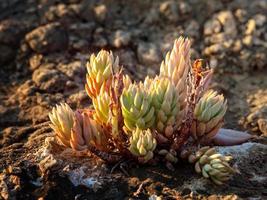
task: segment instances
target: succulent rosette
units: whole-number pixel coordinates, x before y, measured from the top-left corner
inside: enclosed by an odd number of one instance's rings
[[[50,124],[51,128],[55,131],[56,135],[59,140],[64,146],[73,148],[73,149],[78,151],[86,149],[88,145],[93,145],[103,150],[107,143],[107,141],[102,129],[92,118],[92,113],[88,111],[85,111],[81,113],[79,111],[73,112],[71,108],[66,104],[61,104],[53,108],[51,113],[49,113],[49,117],[52,123]]]
[[[65,103],[61,103],[60,105],[56,105],[49,114],[49,117],[51,122],[50,126],[54,131],[55,132],[57,137],[61,142],[64,146],[70,147],[71,131],[73,127],[74,123],[75,114],[71,108]]]
[[[112,79],[112,72],[117,70],[119,61],[118,57],[114,58],[112,52],[104,51],[106,50],[101,50],[96,57],[93,53],[90,57],[89,63],[88,61],[87,64],[87,72],[88,72],[86,76],[87,83],[85,86],[86,91],[90,98],[94,98],[99,94],[102,87],[107,88],[109,87],[111,79]]]
[[[165,59],[161,64],[160,69],[160,77],[169,77],[173,84],[174,84],[177,91],[178,92],[180,109],[179,115],[177,119],[178,120],[176,123],[178,127],[181,123],[184,117],[186,109],[187,87],[187,78],[190,68],[190,51],[191,43],[189,39],[181,37],[179,37],[174,43],[172,50],[166,54]]]
[[[152,98],[150,93],[146,89],[142,83],[138,84],[134,83],[130,84],[128,88],[124,88],[121,98],[120,98],[122,113],[124,119],[124,123],[126,131],[132,131],[136,128],[138,127],[140,129],[144,130],[153,126],[154,125],[155,117],[155,110],[153,106],[152,105]]]
[[[152,93],[152,105],[154,106],[156,113],[156,120],[155,125],[158,132],[165,134],[165,136],[169,137],[171,136],[173,132],[173,128],[176,122],[178,114],[179,114],[180,110],[179,99],[178,94],[174,85],[169,78],[156,78],[151,85]]]
[[[155,138],[154,138],[150,129],[142,130],[138,128],[132,132],[132,136],[130,138],[130,145],[129,149],[131,153],[135,156],[139,157],[145,162],[146,162],[153,158],[153,151],[155,150],[157,143]]]
[[[93,105],[95,110],[94,119],[95,119],[97,123],[107,125],[109,120],[110,106],[111,100],[109,94],[105,91],[102,88],[101,91],[99,95],[95,98],[93,98]]]
[[[227,102],[224,98],[223,95],[219,95],[216,91],[211,90],[204,93],[204,94],[196,105],[194,112],[194,120],[191,128],[191,132],[193,136],[195,139],[200,141],[207,142],[215,136],[223,124],[223,118],[226,112],[227,108]]]
[[[218,185],[222,185],[226,180],[227,182],[236,171],[227,163],[232,159],[230,156],[224,156],[218,153],[217,153],[215,148],[211,148],[206,146],[207,147],[203,147],[200,149],[194,154],[190,155],[188,159],[190,163],[195,163],[195,170],[197,173],[201,173],[205,178],[210,178],[214,183]]]

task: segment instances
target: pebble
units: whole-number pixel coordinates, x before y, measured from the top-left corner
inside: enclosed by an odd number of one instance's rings
[[[68,35],[59,23],[51,23],[37,28],[28,33],[25,38],[31,49],[37,52],[38,53],[51,53],[57,51],[65,50],[68,46]]]
[[[160,63],[162,59],[162,57],[161,53],[159,49],[155,44],[151,43],[142,42],[138,44],[137,51],[138,60],[143,64],[148,65],[158,63]]]
[[[259,129],[265,137],[266,135],[267,137],[267,119],[260,119],[257,121],[259,128]]]
[[[107,13],[107,9],[106,5],[102,4],[100,5],[99,5],[95,7],[94,6],[94,10],[95,16],[98,21],[102,22],[106,19]]]
[[[112,38],[112,41],[111,42],[114,47],[118,48],[129,45],[131,38],[131,34],[128,32],[120,30],[117,30],[114,34]]]
[[[53,64],[43,64],[45,65],[41,66],[33,72],[32,77],[32,79],[36,85],[38,87],[42,90],[49,92],[53,92],[62,91],[65,89],[65,84],[67,80],[67,77],[63,74],[59,72],[59,71],[55,69]]]
[[[174,1],[173,1],[169,0],[171,1],[166,1],[160,4],[160,8],[159,9],[162,16],[168,20],[172,22],[177,22],[179,19],[179,9],[177,3]]]

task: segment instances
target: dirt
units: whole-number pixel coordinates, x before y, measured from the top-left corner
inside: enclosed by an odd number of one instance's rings
[[[111,50],[120,57],[120,63],[134,80],[142,80],[146,74],[153,76],[159,72],[159,65],[165,54],[170,49],[174,39],[181,35],[191,37],[193,44],[193,58],[205,58],[215,72],[212,86],[224,94],[228,100],[228,111],[226,115],[224,127],[246,131],[258,137],[253,141],[266,147],[267,113],[267,15],[267,0],[242,0],[158,1],[147,0],[141,1],[49,0],[0,0],[0,154],[0,198],[16,199],[144,199],[160,197],[166,199],[262,199],[267,198],[266,190],[267,186],[267,159],[266,148],[258,147],[249,150],[245,160],[237,165],[240,171],[227,185],[217,187],[196,175],[192,166],[182,161],[177,164],[175,172],[168,171],[165,166],[138,166],[130,162],[128,170],[130,176],[126,176],[119,168],[110,174],[112,166],[108,166],[101,161],[86,155],[71,156],[57,146],[58,155],[45,157],[45,138],[50,137],[52,132],[48,125],[48,113],[55,104],[66,101],[73,109],[88,107],[91,103],[84,90],[85,76],[84,62],[90,54],[101,49]],[[85,172],[90,174],[101,184],[92,188],[73,184],[71,173],[82,166],[86,166]],[[51,166],[43,166],[41,161],[49,157]]]

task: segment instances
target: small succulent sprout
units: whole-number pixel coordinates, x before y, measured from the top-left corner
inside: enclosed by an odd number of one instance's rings
[[[119,67],[119,60],[117,56],[115,59],[112,53],[104,50],[101,50],[96,57],[93,53],[90,57],[89,63],[88,61],[87,64],[87,72],[88,72],[86,77],[87,83],[85,86],[86,91],[90,98],[95,98],[100,92],[101,87],[107,88],[110,84],[110,82],[112,78],[112,74],[113,70],[116,71]]]
[[[175,151],[171,150],[169,151],[165,149],[161,149],[158,153],[159,155],[164,156],[164,158],[168,161],[172,163],[176,163],[178,162],[177,153]]]
[[[49,117],[51,122],[50,126],[54,131],[55,132],[57,137],[62,144],[67,147],[70,147],[71,131],[73,127],[75,114],[69,106],[65,103],[61,103],[60,105],[56,105],[56,107],[53,107],[52,111],[49,113]]]
[[[109,94],[102,87],[101,90],[101,91],[97,97],[92,99],[93,101],[93,105],[95,110],[94,119],[95,119],[97,123],[105,125],[108,124],[109,120],[110,105],[111,101]]]
[[[187,90],[187,77],[189,72],[190,66],[190,51],[191,43],[189,39],[181,37],[179,37],[174,43],[173,48],[171,51],[166,54],[165,60],[161,63],[160,70],[160,77],[167,77],[171,79],[177,90],[179,98],[179,103],[181,112],[179,112],[179,116],[176,122],[178,126],[181,124],[183,118],[184,118],[186,106]]]
[[[223,118],[226,112],[227,108],[227,102],[224,98],[223,95],[219,95],[216,91],[211,90],[204,93],[204,94],[196,105],[194,112],[194,120],[191,128],[191,132],[193,136],[195,139],[205,143],[209,142],[217,133],[220,128],[222,127],[223,123]]]
[[[130,145],[129,149],[132,154],[140,158],[145,162],[146,162],[153,158],[154,155],[153,152],[155,150],[157,143],[155,138],[154,138],[152,133],[150,129],[142,130],[138,128],[132,132],[132,136],[130,138]]]
[[[133,83],[134,84],[130,84],[128,88],[124,88],[123,92],[120,99],[123,118],[124,118],[125,131],[132,131],[136,129],[136,127],[143,130],[150,128],[154,125],[155,117],[154,115],[155,113],[154,107],[152,105],[152,100],[151,96],[142,83],[137,84]]]
[[[157,78],[153,80],[152,89],[152,105],[154,106],[156,113],[156,120],[155,125],[158,132],[165,134],[166,138],[172,136],[173,132],[173,128],[176,122],[177,116],[180,111],[179,101],[178,94],[176,91],[175,87],[171,81],[167,78]]]
[[[234,173],[236,173],[236,170],[231,167],[228,162],[233,158],[229,156],[224,156],[218,153],[217,153],[215,148],[211,148],[206,146],[207,147],[203,147],[196,152],[195,154],[191,154],[188,158],[189,162],[191,163],[195,163],[195,170],[197,173],[201,173],[205,178],[210,178],[215,184],[220,185],[229,180]]]

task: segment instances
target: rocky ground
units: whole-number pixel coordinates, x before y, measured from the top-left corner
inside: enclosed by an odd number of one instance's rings
[[[0,158],[0,199],[149,199],[178,199],[237,199],[241,198],[260,199],[267,198],[267,146],[267,19],[267,0],[210,0],[166,1],[138,0],[121,1],[111,0],[104,1],[90,0],[0,0]],[[110,167],[101,162],[84,155],[77,155],[72,161],[65,158],[74,153],[57,148],[58,156],[54,157],[48,152],[55,147],[47,145],[45,139],[52,135],[48,123],[48,113],[56,103],[67,102],[73,108],[82,108],[91,104],[84,90],[85,74],[84,62],[90,54],[101,49],[108,49],[120,56],[120,63],[134,80],[142,80],[146,74],[152,76],[158,73],[161,60],[179,35],[191,37],[193,44],[193,58],[205,58],[216,73],[212,86],[224,94],[229,100],[229,110],[226,115],[225,127],[247,131],[259,137],[253,142],[234,148],[225,148],[220,151],[233,153],[241,173],[226,185],[217,187],[195,175],[191,166],[180,162],[175,173],[168,171],[164,166],[140,167],[131,168],[129,178],[118,170],[111,174]],[[93,176],[85,178],[87,173]]]

